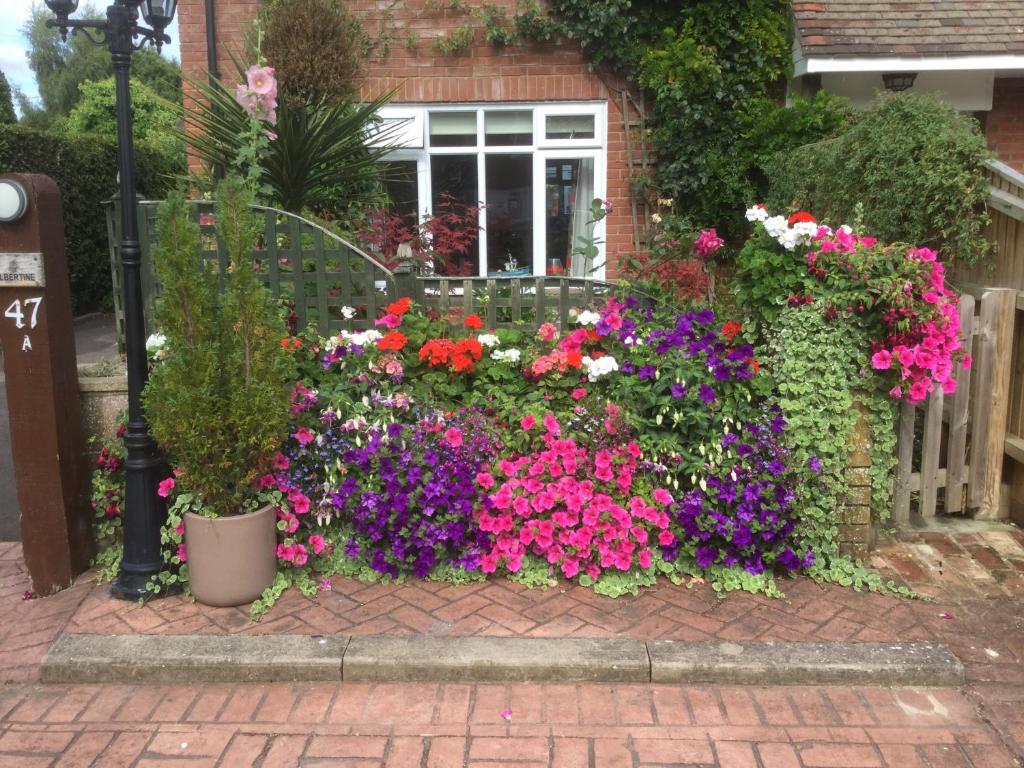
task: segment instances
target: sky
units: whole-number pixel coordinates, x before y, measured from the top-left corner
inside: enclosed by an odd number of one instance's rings
[[[19,88],[34,101],[38,98],[38,91],[32,71],[29,69],[26,56],[27,42],[21,31],[30,14],[33,4],[43,6],[42,0],[2,0],[4,6],[2,20],[0,20],[0,66],[13,88]],[[167,31],[172,39],[172,44],[163,48],[164,57],[180,59],[177,37],[177,17]],[[96,7],[106,7],[105,1],[95,3]],[[77,17],[82,17],[80,11]]]

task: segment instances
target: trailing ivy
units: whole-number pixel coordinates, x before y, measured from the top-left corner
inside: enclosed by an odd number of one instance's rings
[[[895,461],[895,402],[881,389],[866,359],[867,335],[852,316],[841,314],[828,320],[820,303],[781,310],[773,334],[768,340],[771,353],[766,362],[776,381],[781,406],[791,427],[788,431],[797,463],[804,464],[816,455],[821,464],[821,483],[805,485],[798,533],[816,554],[816,563],[809,572],[812,577],[854,587],[905,592],[892,584],[883,584],[878,575],[863,568],[858,561],[839,555],[838,512],[841,498],[848,492],[846,477],[852,436],[863,404],[872,436],[871,459],[871,508],[874,521],[888,518],[892,497],[892,471]]]

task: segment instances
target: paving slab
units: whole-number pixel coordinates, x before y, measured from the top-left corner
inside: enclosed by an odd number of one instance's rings
[[[910,643],[679,642],[668,640],[649,642],[647,646],[651,662],[651,681],[655,683],[708,683],[754,685],[811,685],[958,686],[964,683],[964,669],[959,659],[941,644]]]
[[[565,682],[647,682],[650,678],[650,667],[646,644],[640,641],[619,639],[561,639],[498,637],[473,637],[451,638],[371,636],[353,638],[346,651],[343,666],[343,679],[347,681],[366,681]]]
[[[52,645],[41,663],[40,678],[45,683],[97,683],[120,682],[158,683],[336,681],[341,679],[342,657],[349,640],[347,636],[322,637],[294,635],[229,636],[194,635],[160,636],[126,636],[110,637],[68,634],[62,636]]]

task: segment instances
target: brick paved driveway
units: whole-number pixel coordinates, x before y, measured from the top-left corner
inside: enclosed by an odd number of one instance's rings
[[[1024,535],[1006,530],[953,536],[922,534],[887,543],[875,559],[878,567],[936,599],[929,603],[855,592],[799,580],[785,585],[785,601],[738,594],[721,601],[705,586],[648,590],[637,597],[611,601],[568,586],[533,593],[500,581],[462,587],[437,584],[367,585],[340,579],[314,602],[291,594],[261,623],[251,624],[242,610],[207,610],[178,597],[141,606],[112,601],[86,581],[52,598],[21,600],[28,585],[17,546],[0,545],[0,679],[10,682],[0,688],[0,766],[272,765],[545,766],[870,766],[1017,766],[1024,738]],[[431,685],[37,686],[37,665],[49,643],[63,630],[102,633],[185,633],[192,632],[466,634],[712,639],[942,640],[965,662],[969,684],[962,690],[943,689],[674,687],[670,686]]]

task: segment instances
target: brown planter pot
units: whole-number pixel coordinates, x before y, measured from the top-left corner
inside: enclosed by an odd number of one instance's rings
[[[276,573],[276,516],[274,508],[268,505],[250,514],[216,518],[208,518],[189,513],[184,514],[186,552],[191,590],[197,601],[207,605],[221,607],[242,605],[254,601],[273,583]]]

